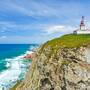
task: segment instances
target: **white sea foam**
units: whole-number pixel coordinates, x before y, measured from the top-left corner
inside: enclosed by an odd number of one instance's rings
[[[7,61],[6,67],[9,68],[10,67],[10,63],[8,62]]]
[[[18,80],[18,78],[21,72],[20,65],[18,61],[13,61],[12,63],[11,61],[11,66],[10,64],[11,68],[1,73],[0,74],[0,86],[3,88],[9,87],[9,83],[10,84]],[[6,90],[8,89],[3,89]]]
[[[25,55],[35,53],[32,51],[26,51]]]
[[[10,68],[4,71],[2,73],[0,73],[0,90],[9,90],[8,88],[10,88],[11,87],[11,84],[15,83],[19,78],[21,73],[25,73],[25,68],[26,67],[25,64],[24,65],[22,60],[25,55],[33,53],[32,51],[28,51],[24,55],[20,55],[21,56],[15,57],[15,58],[7,58],[7,59],[5,59],[7,61],[6,67],[9,67]],[[22,69],[24,69],[23,71]],[[1,89],[2,88],[2,89]],[[4,89],[3,89],[4,88]]]

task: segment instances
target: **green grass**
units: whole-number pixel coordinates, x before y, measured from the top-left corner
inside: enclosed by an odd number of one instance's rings
[[[47,42],[43,45],[42,46],[39,52],[40,53],[44,52],[44,49],[50,47],[51,47],[51,52],[49,53],[53,53],[61,48],[65,47],[68,48],[77,48],[81,46],[86,46],[90,44],[90,34],[78,34],[80,35],[74,34],[66,34],[68,35],[64,35],[58,38],[56,38]]]
[[[63,36],[62,36],[58,38],[52,39],[54,40],[49,41],[46,43],[45,43],[44,47],[50,46],[54,48],[65,47],[71,48],[75,47],[79,47],[84,45],[84,46],[88,44],[90,44],[90,34],[82,34],[78,35],[74,34],[68,34]]]

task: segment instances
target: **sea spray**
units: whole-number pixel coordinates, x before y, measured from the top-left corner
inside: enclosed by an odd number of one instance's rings
[[[17,81],[18,80],[22,80],[24,77],[26,73],[27,69],[29,66],[31,62],[30,60],[26,60],[25,58],[22,58],[28,54],[32,53],[31,49],[32,51],[32,49],[37,47],[37,45],[28,45],[30,46],[26,49],[22,51],[24,52],[20,55],[20,54],[17,56],[11,57],[10,55],[10,58],[6,58],[8,57],[6,56],[5,60],[3,57],[3,61],[1,58],[0,63],[3,63],[1,64],[2,66],[4,62],[4,67],[6,67],[6,69],[3,69],[0,73],[0,90],[3,90],[1,89],[5,90],[9,90],[9,88],[11,88]],[[2,67],[1,65],[0,69]],[[6,51],[4,52],[6,53]],[[4,54],[6,55],[8,54]],[[19,49],[18,50],[19,52]],[[14,51],[15,53],[15,50]],[[11,54],[12,56],[12,53]]]

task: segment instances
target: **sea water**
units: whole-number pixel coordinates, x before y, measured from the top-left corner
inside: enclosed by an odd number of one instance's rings
[[[15,84],[17,81],[18,80],[22,80],[25,76],[26,72],[28,68],[31,63],[31,60],[27,60],[22,58],[29,52],[33,50],[32,49],[36,48],[37,47],[39,46],[36,44],[0,44],[0,90],[9,90],[11,86]]]

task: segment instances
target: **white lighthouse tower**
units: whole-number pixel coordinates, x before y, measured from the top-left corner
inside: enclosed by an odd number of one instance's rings
[[[76,30],[72,33],[77,34],[90,34],[90,29],[86,29],[84,21],[84,17],[83,15],[81,20],[79,29]]]
[[[83,15],[80,23],[80,30],[83,31],[85,30],[84,18],[84,17]]]

